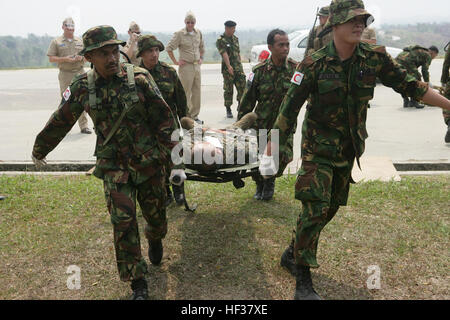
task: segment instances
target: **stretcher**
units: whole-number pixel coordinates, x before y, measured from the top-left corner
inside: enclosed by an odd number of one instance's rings
[[[219,169],[212,171],[199,171],[195,170],[195,166],[190,166],[185,169],[186,176],[188,181],[192,181],[212,183],[225,183],[232,182],[234,187],[237,189],[242,189],[245,185],[244,179],[258,174],[259,163],[257,162],[252,164],[247,164],[240,166]],[[197,205],[190,207],[187,201],[185,195],[184,200],[185,211],[191,212],[195,212]]]

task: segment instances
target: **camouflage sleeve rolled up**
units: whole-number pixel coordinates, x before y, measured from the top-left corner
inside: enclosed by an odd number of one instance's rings
[[[448,50],[446,53],[444,62],[443,67],[441,81],[442,85],[445,85],[450,79],[449,75],[450,63],[450,49],[448,49]]]
[[[428,84],[417,80],[412,76],[399,64],[386,52],[385,47],[379,46],[374,46],[380,54],[378,56],[381,61],[380,67],[377,75],[380,79],[383,85],[393,88],[397,93],[404,94],[419,101],[424,96],[428,89]]]
[[[176,146],[177,142],[171,140],[172,133],[177,129],[174,118],[168,105],[164,101],[155,82],[148,73],[144,74],[139,74],[136,78],[136,84],[138,88],[138,94],[140,91],[143,95],[145,105],[148,106],[148,115],[150,131],[153,131],[163,154],[164,161],[170,161],[172,149]]]
[[[311,58],[307,57],[303,62],[299,64],[294,75],[293,80],[296,76],[297,83],[291,83],[287,93],[283,99],[277,119],[273,128],[279,130],[279,141],[280,145],[285,145],[291,133],[295,130],[298,116],[302,106],[307,99],[311,92],[315,81],[311,66]]]
[[[246,87],[240,102],[238,113],[238,120],[242,119],[245,115],[253,111],[255,107],[257,101],[258,93],[258,80],[256,75],[252,72],[249,76]]]
[[[44,128],[37,136],[35,142],[32,153],[37,159],[42,159],[48,155],[63,139],[71,129],[84,110],[84,108],[78,96],[83,95],[83,89],[85,95],[88,91],[80,87],[76,83],[71,85],[69,89],[65,92],[59,107],[51,116]]]
[[[423,56],[423,63],[421,69],[423,78],[425,82],[429,82],[430,80],[429,71],[429,67],[432,61],[431,55],[428,53],[424,53]]]
[[[219,52],[220,55],[222,55],[227,52],[227,49],[225,41],[224,41],[222,36],[221,36],[217,39],[216,43],[216,47]]]

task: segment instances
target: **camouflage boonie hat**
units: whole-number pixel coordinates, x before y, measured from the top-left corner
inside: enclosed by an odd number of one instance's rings
[[[355,17],[360,16],[365,16],[365,25],[366,27],[371,24],[374,20],[373,16],[365,10],[364,4],[362,0],[332,0],[330,7],[330,15],[328,20],[324,28],[346,23],[347,22]]]
[[[330,8],[329,6],[325,6],[325,7],[320,8],[319,13],[318,11],[317,16],[329,16],[329,12]]]
[[[116,44],[124,46],[127,42],[117,39],[117,34],[113,27],[105,25],[94,27],[86,31],[83,35],[83,41],[84,49],[78,55],[83,55],[90,51],[103,47],[107,45],[111,45]]]
[[[154,35],[144,35],[139,38],[138,43],[138,49],[136,57],[140,57],[144,51],[153,47],[159,47],[160,52],[164,51],[165,48],[162,42],[158,40],[157,39]]]

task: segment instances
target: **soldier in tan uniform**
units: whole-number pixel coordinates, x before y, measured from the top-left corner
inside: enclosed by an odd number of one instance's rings
[[[196,18],[192,12],[188,12],[185,18],[185,23],[186,27],[175,33],[166,48],[169,56],[173,62],[180,67],[178,71],[180,79],[185,91],[188,103],[188,115],[197,122],[202,124],[203,122],[198,119],[201,103],[201,69],[200,67],[203,61],[203,56],[205,51],[204,47],[204,43],[201,31],[195,28]],[[173,52],[177,49],[179,50],[179,58],[177,62]]]
[[[324,30],[324,26],[328,20],[329,14],[329,6],[325,6],[327,7],[322,7],[319,11],[317,15],[319,17],[319,21],[320,25],[311,29],[308,39],[308,43],[305,52],[305,57],[312,54],[314,52],[325,46],[333,39],[333,35],[331,29],[327,31]]]
[[[128,32],[130,38],[124,48],[124,51],[130,59],[132,64],[139,66],[141,65],[142,59],[139,57],[137,57],[138,45],[138,40],[141,34],[141,30],[139,25],[135,22],[134,21],[130,23],[130,26]]]
[[[363,32],[361,37],[361,41],[364,42],[371,44],[376,44],[377,42],[376,34],[375,29],[371,28],[372,27],[367,27]]]
[[[51,63],[57,63],[60,71],[58,76],[61,96],[63,97],[74,77],[82,74],[85,72],[83,66],[85,62],[84,58],[78,54],[83,48],[83,44],[82,40],[74,35],[75,25],[72,18],[66,18],[63,22],[62,28],[64,31],[63,35],[54,39],[50,45],[47,54]],[[88,127],[87,113],[83,112],[78,120],[78,123],[82,133],[87,134],[91,134],[92,132]]]

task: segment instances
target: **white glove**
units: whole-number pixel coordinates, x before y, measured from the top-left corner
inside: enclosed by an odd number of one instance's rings
[[[39,169],[44,166],[47,165],[47,162],[45,158],[44,158],[41,160],[38,159],[32,155],[32,160],[35,165],[37,169]]]
[[[259,171],[263,177],[265,179],[269,179],[276,175],[278,171],[277,167],[274,160],[273,156],[271,156],[263,155],[260,159]]]
[[[169,179],[170,182],[175,185],[180,186],[184,183],[183,182],[187,179],[187,177],[184,170],[180,169],[173,169],[171,172]]]

